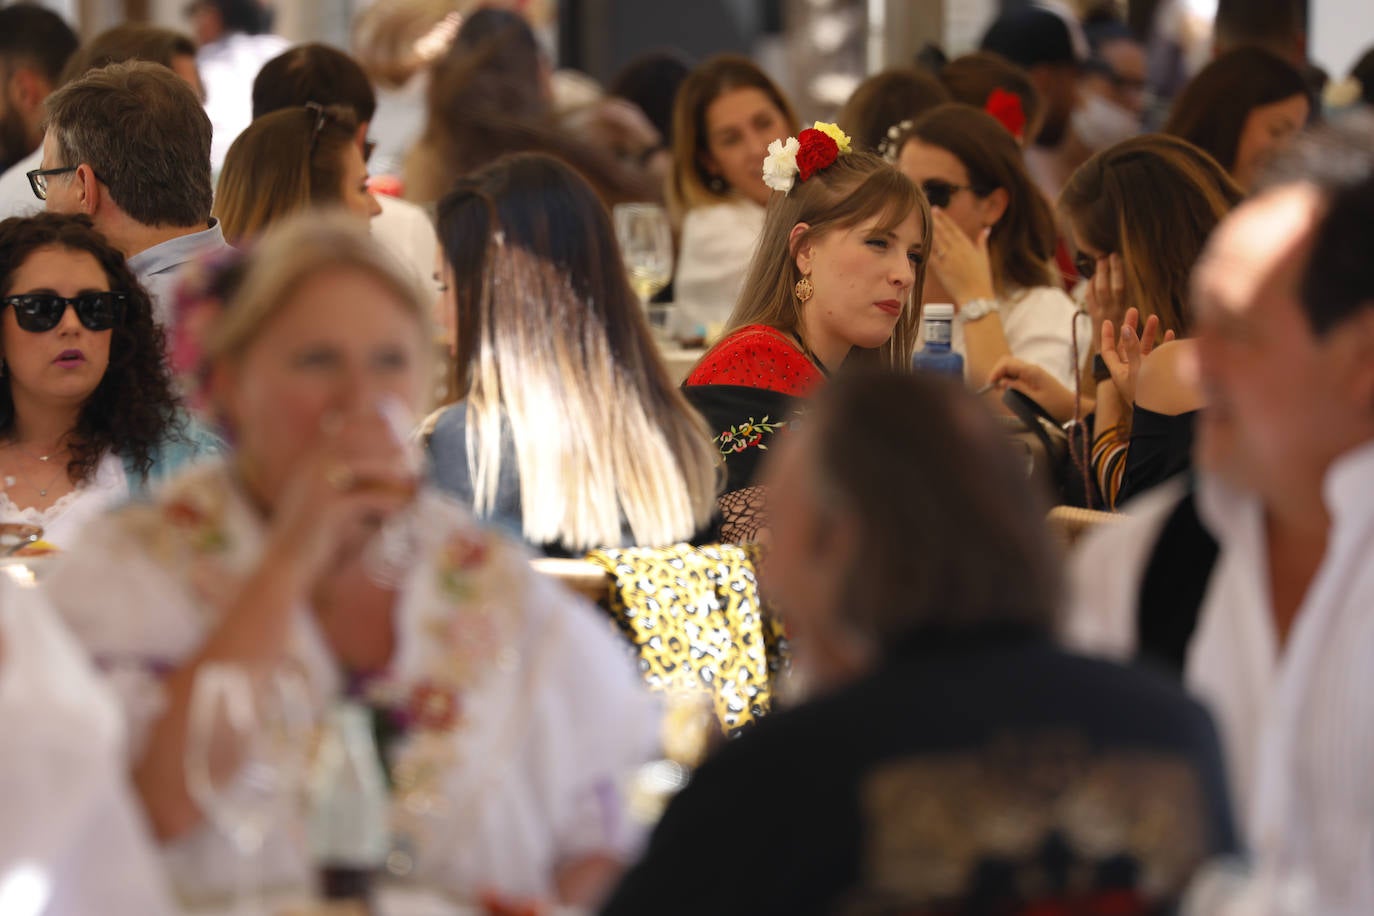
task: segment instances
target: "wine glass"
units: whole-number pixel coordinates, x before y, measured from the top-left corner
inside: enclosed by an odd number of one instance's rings
[[[190,703],[185,758],[185,772],[189,794],[213,825],[230,840],[239,858],[235,895],[240,914],[261,913],[259,870],[261,853],[269,831],[302,787],[313,727],[313,714],[303,674],[287,667],[258,673],[240,665],[208,661],[197,670]]]
[[[674,261],[672,236],[668,217],[663,208],[653,204],[634,203],[615,205],[613,215],[616,234],[631,285],[645,307],[652,327],[660,334],[666,332],[667,308],[654,310],[648,301],[671,281]]]

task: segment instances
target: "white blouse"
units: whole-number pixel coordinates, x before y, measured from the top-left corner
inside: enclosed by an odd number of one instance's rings
[[[674,280],[675,313],[673,319],[674,328],[682,336],[692,336],[699,332],[709,334],[713,325],[723,325],[729,317],[738,300],[763,227],[766,209],[742,197],[727,202],[694,208],[686,213],[683,221],[678,265]]]
[[[114,916],[161,916],[175,912],[155,851],[126,778],[123,725],[117,703],[37,590],[17,584],[0,574],[0,733],[5,739],[0,744],[0,907],[4,912],[52,916],[83,916],[94,912]]]
[[[21,508],[14,503],[4,488],[0,488],[0,523],[17,523],[37,526],[43,529],[43,539],[61,548],[68,548],[84,527],[106,510],[129,498],[128,479],[122,460],[116,455],[108,451],[100,461],[92,478],[45,509],[30,507]]]
[[[1239,821],[1258,862],[1260,878],[1290,893],[1315,895],[1315,903],[1291,911],[1345,916],[1374,913],[1374,708],[1374,464],[1373,441],[1342,456],[1328,471],[1322,493],[1332,521],[1326,552],[1297,613],[1286,645],[1281,648],[1273,617],[1263,507],[1256,498],[1206,474],[1199,476],[1197,506],[1202,521],[1220,547],[1185,660],[1184,684],[1210,707],[1219,725]],[[1136,652],[1136,610],[1142,577],[1158,535],[1182,493],[1180,484],[1154,489],[1125,507],[1126,521],[1100,529],[1082,543],[1071,566],[1074,598],[1064,631],[1069,644],[1082,650],[1127,659]]]
[[[1073,390],[1078,369],[1092,356],[1091,321],[1062,289],[1050,285],[1023,289],[999,301],[998,312],[1012,355],[1042,367],[1067,388]],[[961,322],[955,321],[951,330],[951,348],[961,355],[965,354],[964,329]],[[1074,361],[1074,330],[1077,322],[1077,365]],[[969,383],[979,388],[986,380],[969,379]]]
[[[387,535],[376,554],[397,589],[395,619],[397,649],[387,674],[366,691],[372,703],[409,715],[412,722],[391,764],[431,775],[412,791],[443,797],[448,814],[412,824],[420,877],[464,898],[488,887],[521,896],[551,896],[555,866],[570,857],[597,851],[631,857],[640,839],[621,803],[620,787],[631,770],[652,756],[657,736],[656,708],[647,697],[627,649],[602,613],[530,569],[524,549],[475,523],[464,509],[436,494],[425,492]],[[260,560],[266,532],[225,465],[212,461],[171,481],[151,504],[131,504],[97,521],[49,573],[44,586],[74,631],[116,685],[130,720],[135,756],[163,707],[162,677],[194,656]],[[168,869],[184,898],[199,898],[229,886],[235,856],[224,838],[204,824],[166,848]],[[315,696],[339,696],[346,680],[305,606],[292,619],[291,653],[308,676]],[[271,887],[301,887],[310,880],[300,823],[284,823],[267,840],[264,880]],[[403,819],[413,797],[397,797],[397,810]]]

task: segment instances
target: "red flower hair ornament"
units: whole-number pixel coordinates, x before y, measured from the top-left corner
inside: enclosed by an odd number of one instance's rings
[[[993,117],[1019,141],[1023,140],[1026,123],[1026,118],[1021,98],[1016,94],[1000,88],[995,88],[985,102],[984,110]]]
[[[763,164],[763,179],[769,188],[788,193],[798,179],[805,181],[817,172],[833,164],[840,156],[851,151],[851,139],[835,124],[816,122],[814,127],[801,131],[797,137],[773,141]]]

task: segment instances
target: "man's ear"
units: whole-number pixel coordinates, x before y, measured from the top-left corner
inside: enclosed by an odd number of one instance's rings
[[[77,168],[72,180],[76,184],[78,195],[78,205],[81,213],[94,218],[102,203],[106,192],[93,170],[88,164],[82,163]]]
[[[810,274],[814,253],[814,246],[807,235],[810,229],[809,223],[797,223],[789,234],[789,247],[798,270],[804,276]]]

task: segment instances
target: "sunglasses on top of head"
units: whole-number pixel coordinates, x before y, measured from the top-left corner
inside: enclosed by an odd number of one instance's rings
[[[42,333],[57,327],[69,306],[75,309],[79,321],[88,331],[108,331],[121,321],[127,306],[128,298],[126,293],[110,291],[84,293],[68,298],[49,293],[26,293],[0,298],[0,308],[7,306],[13,308],[17,324],[21,330],[32,333]]]

